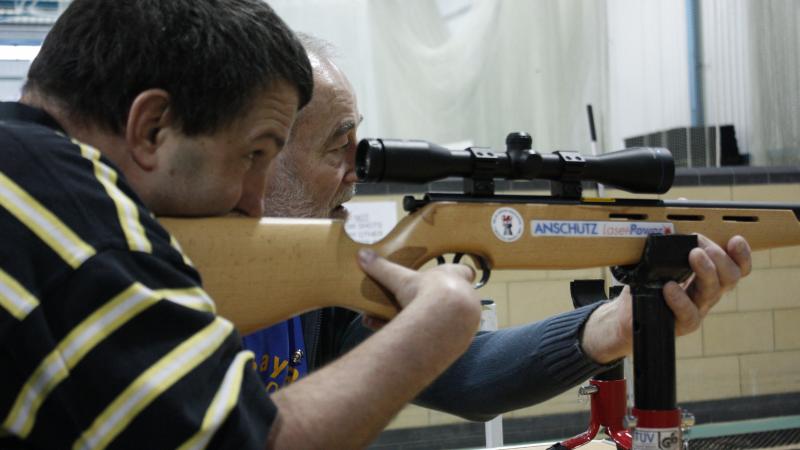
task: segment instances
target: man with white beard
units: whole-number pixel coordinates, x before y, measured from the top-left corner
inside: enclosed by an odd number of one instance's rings
[[[632,351],[631,296],[627,287],[617,299],[574,310],[528,325],[477,334],[468,350],[415,400],[416,404],[454,414],[471,420],[486,421],[498,414],[544,401],[613,366]],[[300,36],[309,56],[314,74],[314,92],[311,101],[298,115],[285,148],[276,158],[269,170],[264,207],[266,216],[287,217],[346,218],[347,212],[341,205],[352,197],[357,179],[355,172],[356,130],[361,121],[353,88],[346,77],[333,61],[328,44],[308,36]],[[664,288],[666,300],[676,317],[676,335],[687,334],[699,328],[703,318],[724,293],[733,288],[741,277],[749,273],[751,266],[749,247],[743,237],[733,237],[725,250],[700,235],[699,247],[690,254],[690,263],[696,275],[692,283],[684,288],[673,282]],[[289,382],[333,360],[365,339],[383,322],[342,308],[324,308],[293,319],[296,342],[303,341],[305,350],[295,352],[296,358],[288,362]],[[258,333],[245,337],[245,345],[263,359],[268,339]],[[275,373],[276,367],[265,364],[261,373]],[[275,381],[265,379],[269,389],[281,387]]]

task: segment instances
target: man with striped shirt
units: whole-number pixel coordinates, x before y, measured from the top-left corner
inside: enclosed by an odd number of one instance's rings
[[[469,282],[474,274],[454,265],[416,273],[364,252],[359,255],[363,269],[394,294],[403,311],[380,332],[338,362],[268,398],[231,322],[215,315],[214,302],[203,292],[198,275],[176,241],[155,221],[155,215],[205,216],[231,213],[260,217],[268,164],[286,140],[297,110],[309,101],[312,88],[311,70],[305,51],[283,22],[261,0],[74,0],[57,21],[31,67],[21,102],[0,104],[0,442],[1,448],[285,448],[358,447],[367,444],[399,409],[466,349],[479,318],[479,305]]]

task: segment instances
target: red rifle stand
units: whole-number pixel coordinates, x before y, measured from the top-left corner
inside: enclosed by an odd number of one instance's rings
[[[586,432],[550,447],[553,450],[573,449],[586,444],[595,438],[601,427],[605,427],[604,431],[616,445],[618,449],[630,450],[632,440],[631,433],[623,426],[623,420],[626,414],[626,383],[625,378],[605,381],[592,378],[588,387],[581,388],[582,394],[591,395],[591,412],[589,428]]]
[[[626,405],[625,382],[620,365],[593,378],[588,388],[582,388],[583,393],[592,394],[590,424],[585,433],[552,446],[552,450],[576,448],[594,439],[601,425],[619,449],[634,450],[661,449],[665,450],[680,449],[683,445],[681,412],[676,405],[674,316],[663,298],[663,286],[669,281],[684,281],[691,273],[687,255],[698,243],[695,235],[651,235],[647,238],[642,259],[638,265],[612,268],[615,278],[630,286],[633,299],[634,379],[634,407],[631,416],[623,426]],[[597,287],[578,287],[571,285],[575,307],[597,301]],[[600,286],[601,297],[604,297],[604,289]],[[626,425],[634,429],[626,429]]]

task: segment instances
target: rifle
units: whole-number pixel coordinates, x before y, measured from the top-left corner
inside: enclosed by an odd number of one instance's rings
[[[486,283],[492,269],[572,269],[609,266],[632,289],[634,329],[635,401],[631,417],[625,420],[625,380],[618,366],[595,376],[584,392],[593,395],[590,427],[585,433],[551,446],[556,450],[578,448],[593,439],[601,425],[620,449],[644,450],[657,441],[660,448],[682,448],[684,427],[693,421],[676,407],[674,318],[663,298],[663,283],[689,277],[688,252],[698,244],[692,233],[701,233],[722,246],[737,233],[747,238],[753,250],[800,245],[800,205],[766,203],[665,201],[652,199],[583,198],[581,182],[594,181],[636,193],[666,193],[674,180],[674,164],[670,152],[660,148],[636,148],[594,157],[561,151],[543,155],[531,149],[531,138],[525,133],[511,133],[506,140],[507,151],[499,154],[483,147],[452,151],[428,142],[376,139],[362,140],[357,147],[356,168],[360,181],[429,182],[453,175],[464,178],[463,194],[427,194],[421,199],[406,196],[403,207],[410,213],[383,239],[369,247],[388,259],[413,269],[449,253],[472,256],[484,273],[478,285]],[[204,277],[207,291],[216,299],[220,314],[231,319],[245,333],[310,309],[334,305],[347,307],[388,319],[398,312],[389,295],[361,272],[355,261],[359,246],[346,235],[341,220],[219,218],[199,220],[166,220],[165,225],[178,237]],[[551,180],[551,196],[523,196],[495,195],[494,178]],[[582,290],[573,285],[575,305],[605,298],[602,287]]]
[[[390,320],[398,309],[387,293],[361,271],[356,262],[357,249],[367,246],[393,262],[415,269],[444,254],[471,254],[483,271],[483,284],[492,269],[572,269],[634,265],[641,259],[646,235],[701,233],[722,246],[734,235],[744,235],[753,250],[800,245],[800,205],[791,204],[596,198],[583,198],[581,182],[595,181],[635,193],[663,194],[671,187],[675,168],[669,150],[658,148],[635,148],[593,157],[565,151],[543,154],[530,149],[530,137],[523,133],[511,133],[507,141],[507,152],[494,152],[483,147],[452,151],[428,142],[379,139],[366,139],[359,142],[356,159],[357,173],[362,181],[428,182],[451,176],[464,177],[464,192],[459,194],[427,193],[423,198],[405,197],[404,208],[409,212],[384,239],[368,246],[349,239],[341,220],[221,217],[204,219],[160,219],[174,235],[201,273],[206,291],[214,298],[219,314],[231,320],[243,335],[306,311],[327,306],[341,306]],[[551,196],[496,195],[494,191],[494,178],[518,180],[551,179]]]

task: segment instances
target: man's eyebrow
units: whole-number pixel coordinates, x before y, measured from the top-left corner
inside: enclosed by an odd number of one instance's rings
[[[347,134],[363,121],[363,115],[360,115],[357,122],[350,119],[348,119],[341,123],[338,128],[334,131],[333,137],[339,137]]]
[[[282,137],[283,136],[277,134],[272,131],[268,131],[257,134],[253,139],[252,137],[251,142],[257,142],[262,140],[269,139],[273,140],[278,148],[281,149],[285,146],[286,138]]]

